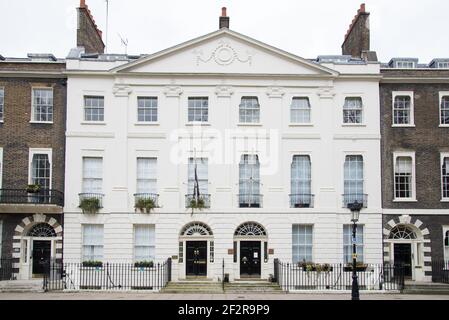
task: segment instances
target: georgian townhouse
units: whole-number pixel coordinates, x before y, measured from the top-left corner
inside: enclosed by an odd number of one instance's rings
[[[382,263],[382,230],[379,103],[379,65],[369,47],[368,13],[361,7],[346,37],[342,55],[305,59],[231,30],[225,7],[220,18],[218,30],[156,53],[139,56],[85,52],[85,47],[78,45],[67,58],[67,117],[64,261],[69,262],[99,261],[122,262],[162,261],[172,257],[172,280],[200,277],[217,280],[225,270],[231,281],[248,277],[267,279],[273,272],[273,260],[277,258],[286,262],[346,263],[351,261],[351,213],[347,206],[357,201],[363,204],[359,220],[357,245],[359,262]],[[88,28],[94,28],[93,19],[81,2],[79,21],[91,21]],[[101,33],[90,31],[91,48],[101,42]]]
[[[381,72],[383,77],[380,86],[382,145],[382,172],[384,258],[386,262],[406,265],[406,276],[417,281],[437,281],[442,272],[443,261],[449,261],[449,102],[449,59],[434,59],[428,64],[421,64],[416,58],[394,58],[387,64],[382,64]]]
[[[8,58],[0,56],[0,249],[1,265],[0,280],[19,279],[29,279],[42,276],[45,264],[52,258],[60,260],[62,256],[62,234],[64,194],[65,131],[66,113],[66,94],[65,61],[48,54],[28,54],[28,58]]]

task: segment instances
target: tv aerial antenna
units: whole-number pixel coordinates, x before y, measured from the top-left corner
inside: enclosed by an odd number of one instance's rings
[[[119,36],[121,40],[121,44],[125,47],[125,54],[127,54],[128,42],[129,44],[128,38],[123,38],[118,32],[118,36]]]

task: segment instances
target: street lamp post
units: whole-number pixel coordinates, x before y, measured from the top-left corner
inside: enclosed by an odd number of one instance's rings
[[[352,285],[352,290],[351,294],[352,300],[360,300],[359,291],[358,279],[357,272],[357,259],[356,240],[357,224],[359,217],[360,211],[363,205],[356,200],[355,202],[348,205],[349,209],[351,210],[352,216],[351,221],[353,222],[352,239],[352,248],[353,246],[352,254],[353,264]]]

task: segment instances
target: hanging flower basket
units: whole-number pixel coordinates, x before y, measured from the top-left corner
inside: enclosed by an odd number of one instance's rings
[[[156,208],[156,205],[153,199],[145,198],[138,198],[135,204],[135,209],[140,211],[142,213],[149,213]]]

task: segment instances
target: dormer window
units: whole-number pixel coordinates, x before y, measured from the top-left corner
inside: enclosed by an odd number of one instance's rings
[[[410,69],[415,68],[415,62],[411,61],[396,61],[396,68],[406,69]]]
[[[445,62],[438,62],[437,64],[437,68],[440,69],[449,69],[449,61]]]

